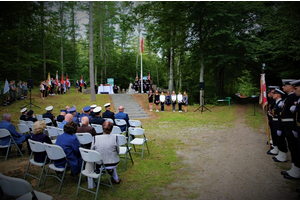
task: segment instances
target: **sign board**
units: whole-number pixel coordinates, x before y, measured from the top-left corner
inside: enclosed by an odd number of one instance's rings
[[[111,85],[113,88],[114,86],[114,78],[107,78],[107,83]]]

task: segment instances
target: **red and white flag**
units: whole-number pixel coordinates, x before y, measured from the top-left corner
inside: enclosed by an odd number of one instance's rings
[[[150,75],[150,71],[148,74],[148,80],[151,80]]]
[[[143,53],[143,35],[141,33],[141,53]]]
[[[82,88],[83,86],[83,76],[81,74],[80,85]]]
[[[69,86],[70,84],[67,73],[66,75],[66,85]]]
[[[59,80],[58,82],[58,72],[56,72],[56,75],[55,82],[58,87]]]
[[[265,74],[261,74],[260,81],[260,93],[259,104],[263,104],[262,105],[263,110],[266,105],[267,107],[267,98],[266,89]]]
[[[64,84],[63,75],[62,73],[61,78],[61,84]]]

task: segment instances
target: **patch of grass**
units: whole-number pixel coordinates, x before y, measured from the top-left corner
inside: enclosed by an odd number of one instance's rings
[[[247,107],[245,118],[245,122],[247,125],[247,126],[251,127],[256,131],[262,130],[263,132],[267,133],[266,128],[267,122],[266,115],[266,111],[263,113],[260,105],[254,105],[249,104]],[[255,116],[254,114],[255,112]]]

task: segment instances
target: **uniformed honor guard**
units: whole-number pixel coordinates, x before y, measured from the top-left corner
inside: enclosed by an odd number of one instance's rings
[[[95,116],[95,114],[93,110],[98,106],[94,104],[95,105],[91,105],[90,107],[91,109],[90,111],[90,115],[93,119]]]
[[[53,122],[52,123],[51,123],[45,124],[48,126],[52,126],[52,124],[53,123],[53,124],[56,128],[57,127],[57,123],[56,122],[55,117],[52,113],[53,109],[53,106],[49,106],[44,109],[47,111],[47,112],[43,114],[43,116],[41,117],[46,118],[52,119],[50,120]]]
[[[97,124],[102,125],[105,120],[102,118],[101,117],[101,112],[102,108],[99,106],[95,108],[94,111],[95,117],[90,120],[90,124]]]
[[[267,153],[267,154],[272,155],[278,155],[279,150],[278,147],[278,139],[277,132],[279,124],[278,118],[282,109],[282,97],[284,97],[285,93],[281,90],[277,88],[272,92],[273,101],[274,100],[268,111],[268,116],[271,116],[271,120],[270,118],[271,123],[269,123],[271,131],[272,139],[274,148],[269,150]]]
[[[278,138],[278,142],[279,154],[273,158],[275,162],[286,162],[287,158],[287,146],[285,140],[287,141],[288,147],[291,153],[292,162],[292,166],[290,170],[286,171],[282,171],[281,174],[287,179],[300,179],[300,160],[298,148],[298,139],[294,136],[293,132],[293,128],[295,123],[295,113],[292,112],[292,109],[296,104],[299,98],[295,95],[293,87],[290,83],[294,81],[293,79],[283,79],[283,91],[287,93],[287,97],[284,101],[281,112],[279,116],[279,124],[277,132]]]
[[[86,116],[90,119],[88,120],[91,120],[91,116],[89,115],[90,113],[90,108],[91,110],[90,106],[87,106],[83,108],[83,113],[79,115],[79,121],[81,122],[82,117]]]
[[[24,120],[25,121],[26,120],[27,108],[26,107],[22,109],[19,111],[23,114],[20,116],[20,120]]]
[[[106,110],[107,111],[103,112],[102,117],[105,118],[110,118],[114,120],[115,119],[114,114],[114,113],[109,110],[111,109],[110,106],[111,104],[110,103],[106,103],[104,106]]]

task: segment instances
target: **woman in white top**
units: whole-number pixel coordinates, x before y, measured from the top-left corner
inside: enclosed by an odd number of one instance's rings
[[[177,96],[178,104],[179,108],[179,112],[182,112],[182,109],[183,97],[180,91],[179,90],[179,94]]]
[[[43,80],[40,85],[41,97],[43,100],[44,98],[43,99],[44,89]]]
[[[175,111],[176,99],[176,95],[175,91],[173,91],[171,97],[172,104],[173,110],[174,113]]]
[[[165,96],[163,92],[161,92],[160,99],[161,107],[161,111],[164,112]]]

